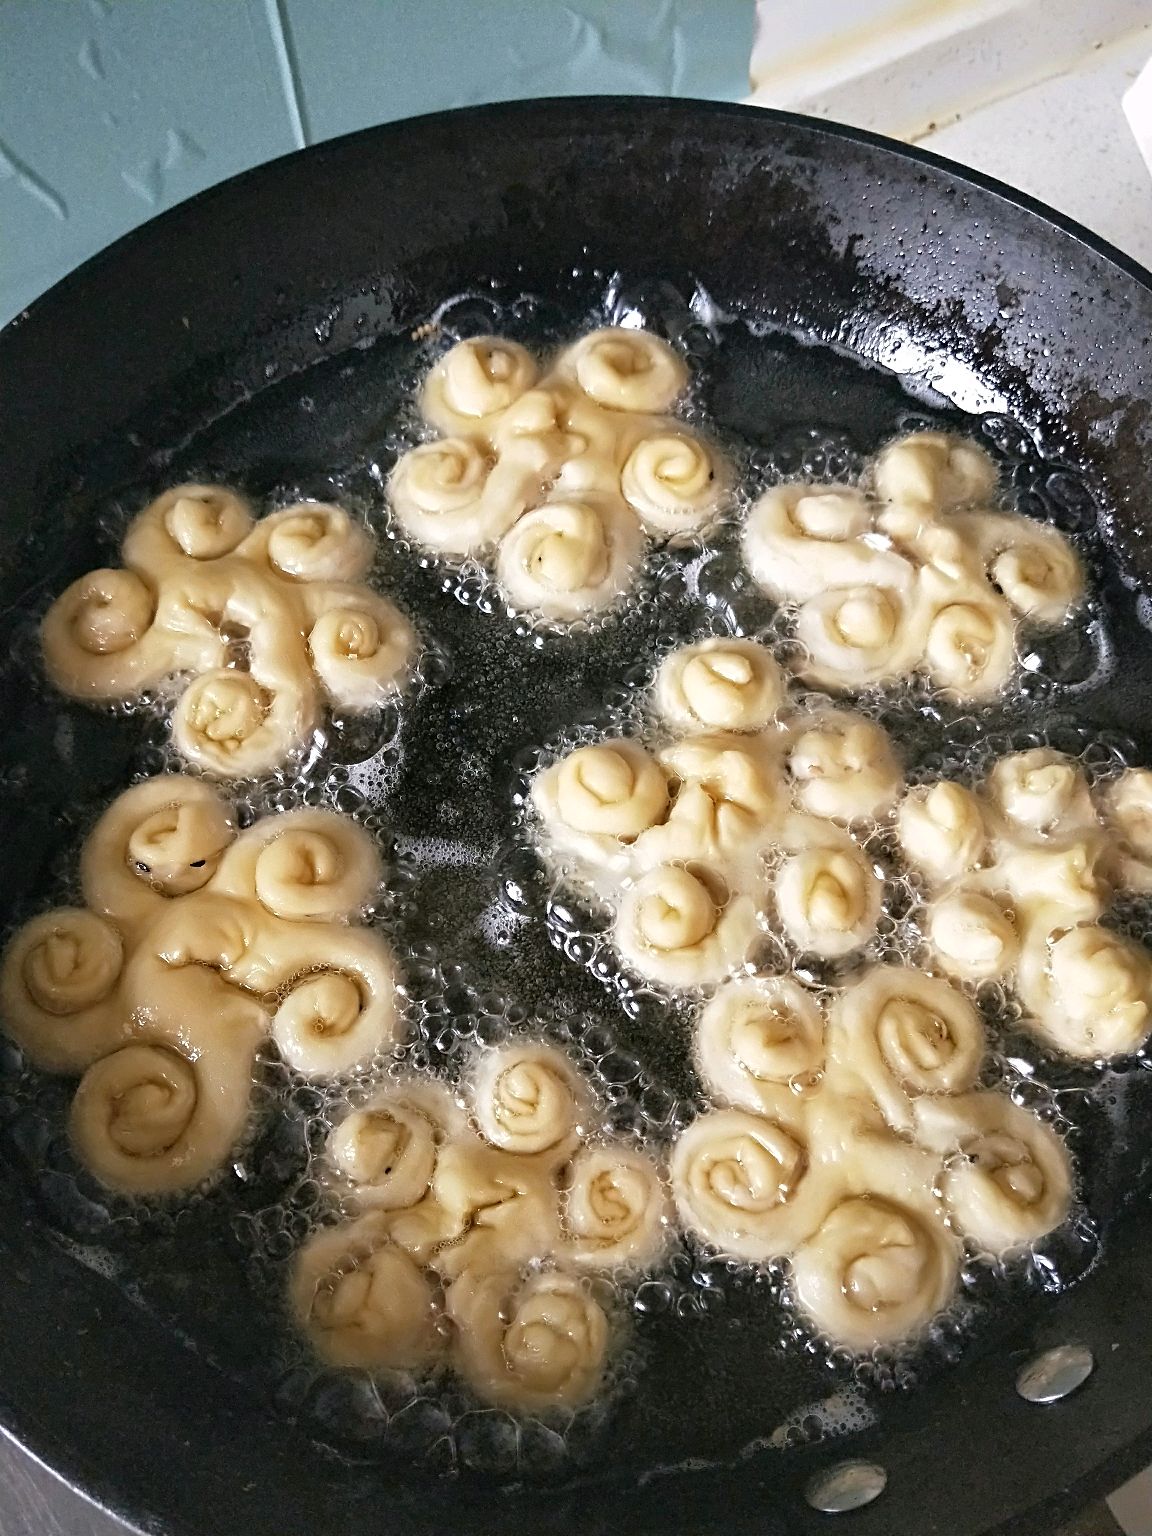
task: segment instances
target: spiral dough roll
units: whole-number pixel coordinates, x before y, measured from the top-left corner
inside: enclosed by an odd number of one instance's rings
[[[609,1338],[608,1317],[578,1277],[550,1269],[523,1279],[513,1269],[476,1276],[467,1273],[448,1288],[447,1311],[455,1326],[454,1363],[481,1399],[496,1405],[526,1412],[575,1407],[593,1397],[603,1378]]]
[[[374,1370],[393,1369],[415,1370],[432,1362],[441,1346],[432,1284],[407,1254],[389,1242],[386,1219],[379,1213],[371,1213],[354,1222],[317,1232],[296,1254],[291,1285],[291,1305],[298,1325],[306,1332],[318,1354],[330,1365]]]
[[[871,530],[872,517],[866,497],[853,487],[831,485],[794,484],[775,487],[765,492],[751,509],[742,541],[745,561],[758,585],[779,601],[804,601],[832,588],[885,587],[900,590],[911,586],[913,575],[910,564],[895,551],[880,548],[860,537]]]
[[[687,384],[687,367],[666,342],[648,333],[622,328],[596,330],[582,338],[563,354],[559,366],[561,372],[573,374],[581,389],[596,402],[612,410],[632,412],[661,413],[669,409]]]
[[[298,582],[361,582],[371,567],[374,551],[372,539],[367,529],[342,508],[328,503],[302,502],[269,514],[260,520],[238,551],[247,558],[265,562],[279,575]]]
[[[957,1246],[928,1200],[907,1204],[872,1194],[845,1199],[829,1213],[814,1236],[792,1257],[792,1284],[798,1303],[815,1325],[835,1344],[858,1352],[901,1342],[915,1336],[946,1305],[955,1291],[959,1267]]]
[[[5,1031],[21,1048],[36,1067],[53,1072],[73,1072],[81,1070],[125,1036],[130,1022],[115,993],[125,964],[120,933],[109,923],[84,909],[62,908],[46,912],[22,927],[8,944],[0,971],[0,997]]]
[[[824,1021],[816,998],[790,977],[769,977],[730,982],[722,986],[701,1012],[695,1042],[697,1066],[705,1085],[730,1105],[759,1111],[778,1102],[780,1087],[812,1076],[822,1070],[824,1058]]]
[[[842,992],[830,1011],[828,1040],[830,1084],[860,1082],[880,1107],[888,1122],[898,1130],[909,1131],[913,1122],[912,1100],[924,1094],[956,1094],[973,1087],[983,1058],[985,1044],[983,1026],[973,1004],[947,981],[904,966],[877,966]]]
[[[784,686],[780,669],[766,648],[751,640],[716,637],[673,651],[660,666],[655,683],[655,706],[668,725],[687,731],[758,731],[773,719],[783,702]]]
[[[668,1245],[667,1200],[659,1169],[647,1155],[620,1145],[600,1145],[582,1148],[566,1169],[563,1202],[563,1223],[568,1242],[564,1250],[567,1260],[584,1267],[644,1269],[660,1258]]]
[[[874,933],[880,912],[882,882],[860,848],[847,835],[835,841],[818,838],[784,860],[776,876],[775,897],[780,923],[799,950],[835,959],[863,946]]]
[[[996,466],[987,454],[971,441],[940,432],[926,431],[895,440],[880,453],[874,467],[873,478],[877,496],[883,502],[909,504],[941,511],[985,500],[993,494],[997,481]]]
[[[216,890],[259,901],[268,912],[287,920],[342,921],[361,913],[379,887],[383,871],[378,850],[372,836],[350,818],[321,808],[302,808],[283,815],[265,818],[243,833],[223,858],[214,886]]]
[[[502,541],[497,558],[497,578],[508,603],[516,610],[534,611],[555,620],[572,620],[611,605],[629,587],[643,552],[643,536],[632,515],[610,497],[550,501],[522,517]]]
[[[650,529],[661,535],[677,534],[699,528],[717,513],[726,495],[726,475],[707,446],[697,439],[681,432],[644,437],[633,449],[622,469],[621,488],[625,499]]]
[[[1026,1022],[1055,1048],[1075,1057],[1092,1060],[1133,1052],[1145,1041],[1152,1026],[1152,961],[1142,946],[1093,922],[1033,933],[1023,947],[1018,974],[1019,993],[1031,1016]]]
[[[490,431],[494,420],[511,406],[536,382],[537,368],[528,351],[514,342],[488,335],[458,342],[429,373],[420,403],[426,420],[445,435],[481,435]]]
[[[883,813],[892,805],[904,781],[891,740],[883,728],[864,717],[845,711],[830,711],[800,719],[792,725],[792,741],[788,761],[799,807],[810,814],[848,823]]]
[[[901,803],[897,813],[897,831],[905,858],[933,884],[942,884],[976,869],[985,856],[988,838],[980,802],[970,791],[955,783],[941,781],[911,789]]]
[[[614,932],[616,945],[624,961],[642,977],[673,988],[707,985],[717,982],[747,962],[759,933],[755,904],[748,895],[730,895],[710,873],[698,867],[693,871],[674,865],[661,865],[639,879],[625,894],[619,906]]]
[[[330,701],[357,712],[374,709],[402,689],[417,645],[413,627],[393,603],[366,588],[321,589],[326,604],[308,633],[308,649],[313,668]]]
[[[578,1081],[565,1055],[549,1046],[526,1044],[510,1044],[482,1055],[473,1074],[472,1093],[476,1118],[481,1133],[495,1146],[521,1154],[538,1154],[568,1143],[577,1126],[582,1106]]]
[[[940,1186],[955,1225],[972,1243],[997,1256],[1038,1239],[1063,1223],[1069,1211],[1072,1193],[1071,1163],[1067,1149],[1055,1131],[1037,1116],[1013,1103],[1006,1094],[989,1092],[964,1095],[951,1099],[924,1098],[916,1104],[916,1135],[920,1143],[948,1156]]]
[[[668,806],[668,785],[658,765],[638,743],[625,739],[610,739],[576,750],[537,776],[532,785],[533,802],[548,840],[562,853],[570,853],[584,863],[623,871],[628,861],[628,848],[643,833],[663,820]]]
[[[125,535],[122,551],[125,565],[154,579],[160,579],[183,560],[210,561],[232,554],[252,528],[252,512],[248,500],[226,487],[206,484],[180,484],[165,491],[134,518]]]

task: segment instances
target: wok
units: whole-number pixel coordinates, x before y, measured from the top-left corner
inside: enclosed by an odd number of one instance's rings
[[[1079,653],[1042,661],[1065,679],[1064,705],[1094,733],[1127,732],[1147,758],[1152,656],[1135,598],[1152,576],[1146,517],[1152,458],[1152,278],[1060,216],[968,170],[865,134],[782,114],[695,103],[596,99],[501,105],[390,125],[295,154],[213,189],[130,235],[58,285],[0,335],[0,601],[3,607],[0,880],[11,920],[25,918],[72,855],[84,820],[141,763],[141,723],[101,717],[49,698],[37,688],[34,619],[52,592],[111,553],[97,514],[191,468],[237,478],[257,492],[286,483],[323,491],[332,463],[385,446],[392,345],[456,293],[460,328],[482,324],[488,303],[534,294],[555,330],[583,324],[614,278],[617,308],[699,320],[704,292],[738,337],[717,369],[712,405],[722,424],[765,448],[819,425],[860,456],[906,419],[925,417],[981,431],[1013,458],[1027,509],[1080,529],[1096,524],[1114,667],[1085,666]],[[829,1525],[802,1497],[811,1474],[846,1455],[869,1457],[889,1473],[882,1498],[847,1519],[855,1532],[950,1536],[1046,1530],[1152,1458],[1152,1210],[1149,1205],[1152,1073],[1066,1075],[1097,1241],[1071,1259],[1061,1294],[1008,1297],[951,1361],[928,1360],[913,1386],[868,1395],[869,1426],[837,1439],[801,1413],[790,1449],[765,1444],[769,1432],[846,1379],[798,1347],[777,1349],[770,1304],[738,1286],[720,1311],[688,1324],[667,1314],[639,1321],[639,1383],[574,1453],[541,1470],[522,1442],[438,1464],[423,1443],[361,1437],[330,1404],[324,1434],[281,1383],[282,1349],[266,1300],[254,1297],[227,1216],[246,1197],[242,1182],[178,1215],[160,1213],[127,1243],[128,1287],[92,1266],[114,1237],[99,1201],[72,1197],[58,1142],[22,1115],[20,1062],[8,1053],[0,1083],[0,1420],[9,1433],[75,1485],[144,1530],[190,1536],[552,1531],[580,1536],[819,1532]],[[438,710],[443,756],[469,727],[468,670],[500,630],[433,591],[458,664]],[[1060,1404],[1037,1408],[1013,1390],[1020,1363],[1037,1349],[1066,1341],[1090,1346],[1097,1366],[1087,1385]],[[543,663],[557,720],[604,684],[562,648]],[[495,822],[507,807],[499,747],[532,739],[510,712],[492,723]],[[274,1181],[286,1151],[271,1131],[256,1176]],[[577,983],[558,960],[532,1004]]]

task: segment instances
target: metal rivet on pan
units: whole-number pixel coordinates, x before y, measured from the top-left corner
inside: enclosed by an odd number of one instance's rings
[[[1039,1404],[1050,1404],[1067,1397],[1084,1383],[1093,1371],[1095,1362],[1091,1351],[1084,1345],[1061,1345],[1037,1355],[1022,1367],[1016,1378],[1016,1391],[1027,1401]]]
[[[887,1482],[887,1474],[884,1468],[874,1463],[861,1460],[846,1460],[816,1473],[809,1481],[805,1490],[805,1501],[816,1510],[832,1514],[846,1512],[860,1508],[872,1502],[883,1492]]]

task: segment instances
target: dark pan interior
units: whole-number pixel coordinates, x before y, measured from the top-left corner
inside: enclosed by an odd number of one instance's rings
[[[8,915],[24,916],[47,889],[90,813],[140,764],[141,727],[46,701],[36,687],[32,614],[71,577],[111,556],[94,514],[193,470],[238,480],[259,495],[287,485],[323,495],[334,466],[386,459],[388,408],[411,357],[400,340],[452,293],[485,291],[501,309],[523,293],[542,300],[524,326],[578,327],[613,292],[668,327],[690,323],[687,300],[701,286],[730,318],[703,392],[716,422],[758,452],[803,451],[813,423],[858,457],[914,418],[980,431],[1008,462],[1030,509],[1096,540],[1108,638],[1120,664],[1098,676],[1078,649],[1045,655],[1031,703],[1054,706],[1094,734],[1127,733],[1151,762],[1152,639],[1137,619],[1137,596],[1152,574],[1143,518],[1152,441],[1152,290],[1145,275],[1039,209],[964,172],[867,137],[773,114],[705,105],[601,100],[488,108],[374,130],[262,168],[167,214],[73,275],[0,336],[0,702],[0,871]],[[1152,1455],[1149,1178],[1152,1074],[1137,1069],[1121,1085],[1068,1078],[1090,1205],[1105,1232],[1102,1252],[1062,1257],[1082,1279],[1058,1297],[1032,1296],[978,1328],[958,1366],[927,1360],[918,1387],[875,1395],[876,1424],[849,1439],[756,1447],[790,1412],[835,1390],[835,1373],[797,1349],[778,1351],[764,1297],[737,1285],[714,1316],[641,1319],[639,1387],[590,1430],[582,1454],[542,1475],[481,1456],[442,1475],[420,1464],[425,1447],[366,1443],[337,1418],[318,1439],[309,1415],[275,1388],[284,1345],[246,1280],[224,1196],[136,1241],[137,1301],[81,1263],[61,1237],[103,1236],[98,1209],[78,1209],[42,1171],[57,1153],[20,1128],[13,1062],[0,1063],[0,1418],[35,1453],[145,1529],[200,1536],[228,1533],[494,1531],[793,1533],[824,1527],[799,1494],[810,1472],[843,1454],[875,1456],[889,1470],[888,1492],[851,1522],[859,1533],[1039,1531]],[[401,594],[434,621],[453,665],[407,747],[410,759],[437,765],[400,788],[388,814],[413,827],[452,804],[458,743],[487,751],[491,777],[474,810],[476,835],[497,841],[510,803],[515,750],[594,708],[610,677],[647,656],[656,635],[708,628],[708,606],[670,596],[656,618],[623,622],[591,661],[565,643],[526,661],[496,615],[481,621],[409,564],[393,564]],[[1091,1345],[1099,1366],[1088,1387],[1063,1404],[1039,1411],[1016,1398],[1011,1380],[1030,1350],[1070,1339]],[[501,984],[531,1007],[605,1008],[605,992],[558,956],[520,969],[512,952]],[[429,885],[423,902],[430,941],[469,968],[464,902]],[[518,654],[546,706],[523,710],[491,681]],[[641,1057],[658,1047],[642,1018],[625,1043]],[[457,319],[477,329],[487,310],[474,300]],[[1124,1094],[1124,1118],[1109,1122],[1104,1099]],[[268,1178],[284,1150],[265,1145]],[[372,497],[352,476],[339,489]]]

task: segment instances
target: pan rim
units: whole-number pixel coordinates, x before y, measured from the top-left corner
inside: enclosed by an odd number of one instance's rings
[[[23,308],[0,332],[0,363],[6,341],[52,307],[67,302],[93,278],[154,237],[158,228],[190,213],[210,210],[216,201],[242,198],[251,179],[283,174],[303,156],[318,157],[371,141],[400,141],[413,132],[429,132],[444,124],[500,124],[519,119],[545,121],[553,113],[579,113],[589,133],[608,124],[614,115],[633,113],[636,119],[681,118],[687,123],[708,119],[760,124],[766,135],[789,130],[876,149],[903,162],[922,166],[983,192],[1049,226],[1117,269],[1128,279],[1152,294],[1152,270],[1076,220],[994,177],[926,149],[884,135],[800,113],[699,98],[609,94],[589,96],[550,96],[456,108],[375,125],[291,151],[235,174],[160,212],[93,254]],[[83,1451],[10,1400],[6,1390],[0,1397],[0,1432],[68,1488],[140,1536],[179,1535],[171,1516],[144,1507],[110,1487],[107,1474],[90,1466]],[[1113,1489],[1152,1460],[1151,1429],[1063,1488],[1056,1489],[1030,1512],[987,1528],[983,1536],[1007,1536],[1044,1509],[1075,1509]]]

